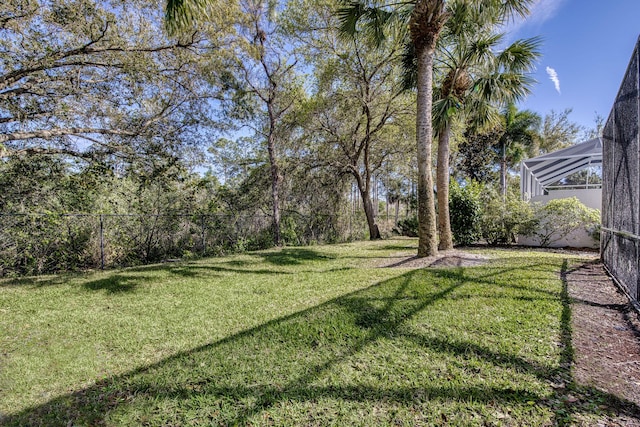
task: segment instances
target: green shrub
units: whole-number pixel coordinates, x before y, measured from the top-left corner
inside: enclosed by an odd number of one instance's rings
[[[299,225],[296,221],[292,216],[283,216],[281,223],[281,236],[282,242],[286,245],[300,245],[300,239],[298,235],[298,231]]]
[[[516,194],[511,194],[506,197],[506,200],[494,190],[485,192],[482,202],[484,207],[482,215],[481,226],[482,237],[486,240],[489,245],[505,245],[515,243],[518,234],[530,234],[535,222],[532,208],[530,204],[521,200]]]
[[[403,236],[414,237],[418,237],[418,221],[417,216],[414,215],[399,221],[398,222],[396,230],[399,234]]]
[[[449,203],[451,225],[454,241],[460,245],[469,245],[479,240],[482,236],[480,226],[482,214],[482,206],[480,196],[481,192],[481,188],[477,183],[472,183],[462,187],[455,181],[451,181]]]
[[[586,231],[593,239],[596,230],[599,230],[600,222],[600,212],[595,209],[589,208],[582,203],[575,197],[559,199],[552,200],[545,204],[535,203],[533,208],[534,212],[535,228],[526,234],[533,236],[538,239],[540,246],[547,247],[556,242],[567,237],[575,231],[582,229]]]

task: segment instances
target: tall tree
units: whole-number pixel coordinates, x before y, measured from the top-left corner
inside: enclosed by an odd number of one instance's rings
[[[433,136],[432,109],[433,105],[433,74],[434,58],[437,42],[446,23],[453,13],[452,5],[458,3],[469,7],[459,9],[465,13],[488,7],[496,7],[504,9],[509,14],[526,15],[531,0],[510,1],[506,0],[482,0],[475,2],[449,0],[411,0],[403,2],[367,1],[355,0],[339,12],[342,22],[341,30],[347,34],[354,34],[360,29],[370,34],[380,43],[384,42],[385,28],[408,25],[407,42],[415,58],[417,95],[416,138],[418,169],[418,207],[419,233],[418,257],[437,254],[437,238],[436,221],[431,164],[431,147]]]
[[[227,82],[233,93],[231,98],[232,104],[230,110],[243,125],[248,126],[258,135],[264,138],[270,167],[273,232],[274,242],[278,247],[281,243],[281,207],[280,192],[283,179],[279,156],[279,145],[285,131],[283,127],[284,117],[301,93],[301,86],[296,84],[295,69],[297,61],[289,43],[281,37],[281,32],[277,11],[280,4],[273,0],[241,0],[228,3],[238,12],[228,18],[236,31],[225,39],[230,44],[226,56],[228,68],[212,74],[213,79]],[[168,0],[166,17],[169,28],[176,31],[198,24],[206,26],[210,15],[219,16],[228,4],[220,1]]]
[[[368,38],[358,35],[345,41],[336,31],[336,21],[333,13],[336,2],[314,2],[315,7],[313,11],[300,7],[306,3],[302,1],[295,8],[303,13],[291,13],[293,29],[296,34],[305,33],[306,57],[309,65],[316,71],[312,93],[312,119],[308,124],[308,138],[314,146],[310,151],[316,152],[316,165],[326,165],[341,174],[347,174],[354,178],[361,199],[371,239],[380,239],[381,235],[376,219],[377,206],[373,194],[376,183],[375,175],[392,156],[407,150],[406,143],[408,134],[403,130],[412,112],[412,95],[404,91],[400,81],[401,71],[399,59],[403,47],[397,38],[376,49]]]
[[[443,76],[437,91],[433,114],[438,137],[437,180],[439,250],[447,250],[453,247],[449,210],[450,148],[452,121],[461,115],[470,114],[475,123],[497,122],[497,109],[502,105],[519,100],[530,92],[533,81],[527,74],[532,70],[535,61],[539,56],[539,38],[517,40],[500,52],[499,48],[503,41],[503,34],[497,32],[499,25],[509,18],[511,10],[499,4],[485,5],[463,1],[452,1],[450,5],[451,17],[446,24],[438,53],[437,75]]]
[[[0,10],[0,155],[51,154],[76,157],[91,161],[117,158],[126,161],[164,156],[178,158],[188,151],[189,142],[196,144],[196,121],[205,122],[209,89],[195,71],[201,56],[207,56],[210,48],[196,32],[171,42],[163,32],[162,17],[147,0],[134,0],[126,3],[108,0],[59,0],[54,2],[41,0],[9,1]]]
[[[417,68],[416,84],[417,88],[416,113],[416,140],[418,171],[418,231],[419,239],[417,256],[423,257],[437,254],[437,240],[436,219],[432,172],[431,151],[433,135],[432,117],[433,89],[433,69],[435,48],[442,29],[449,16],[446,0],[418,0],[403,2],[356,1],[351,2],[338,13],[342,21],[341,30],[346,34],[355,34],[360,28],[372,35],[379,45],[384,41],[386,30],[391,27],[408,25],[408,40],[415,53]]]

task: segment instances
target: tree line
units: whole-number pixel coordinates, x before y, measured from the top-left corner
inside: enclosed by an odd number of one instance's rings
[[[418,212],[419,257],[450,248],[454,242],[449,219],[449,182],[479,181],[498,186],[504,195],[515,182],[508,172],[521,158],[555,150],[582,138],[586,131],[571,123],[568,110],[549,113],[544,119],[514,106],[534,88],[529,74],[539,56],[540,40],[536,38],[505,43],[501,25],[516,16],[526,16],[531,1],[422,0],[396,3],[328,0],[254,0],[220,1],[170,0],[165,6],[150,0],[8,0],[0,11],[0,213],[202,214],[266,216],[270,224],[255,247],[353,238],[344,226],[354,185],[369,239],[383,236],[376,216],[383,204]],[[4,243],[7,260],[19,249]],[[374,197],[374,189],[384,188],[384,200]],[[46,233],[26,232],[46,240]]]

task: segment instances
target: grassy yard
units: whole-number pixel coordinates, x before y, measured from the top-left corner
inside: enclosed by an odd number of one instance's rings
[[[78,275],[64,275],[0,281],[0,425],[8,425],[410,425],[558,425],[597,412],[597,406],[571,410],[553,385],[567,376],[567,365],[571,360],[569,310],[560,272],[581,260],[566,254],[522,251],[484,251],[491,261],[481,267],[425,269],[379,268],[382,257],[386,263],[415,252],[415,240],[393,240],[265,251],[221,258]]]

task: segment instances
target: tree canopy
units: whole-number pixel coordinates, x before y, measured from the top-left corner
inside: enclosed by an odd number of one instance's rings
[[[255,248],[323,240],[334,241],[390,235],[401,221],[418,224],[418,256],[431,255],[454,244],[447,229],[448,185],[451,176],[463,186],[475,180],[493,188],[486,194],[506,190],[509,171],[518,159],[547,152],[576,141],[585,131],[569,119],[570,109],[540,117],[505,105],[523,99],[533,88],[529,73],[538,56],[540,40],[536,38],[505,43],[499,26],[513,17],[527,15],[530,0],[418,0],[405,2],[321,0],[170,0],[165,5],[153,0],[7,0],[0,9],[0,183],[4,192],[0,198],[0,214],[63,213],[117,215],[201,215],[184,222],[147,220],[140,233],[131,231],[130,252],[123,249],[115,259],[148,260],[162,256],[150,249],[151,242],[169,242],[171,233],[190,245],[208,240],[208,223],[220,228],[232,246],[199,244],[197,251]],[[76,231],[67,243],[80,246]],[[241,236],[241,227],[251,229],[252,237]],[[165,243],[173,254],[179,244]],[[224,217],[213,222],[207,215]]]
[[[198,128],[212,122],[208,101],[214,94],[213,88],[202,80],[201,61],[215,51],[217,42],[196,31],[176,39],[169,39],[164,33],[161,12],[154,1],[138,0],[126,2],[103,0],[12,0],[3,3],[0,20],[0,150],[3,156],[14,156],[26,154],[56,154],[96,161],[116,159],[130,163],[133,159],[184,158],[190,146],[196,144]]]

